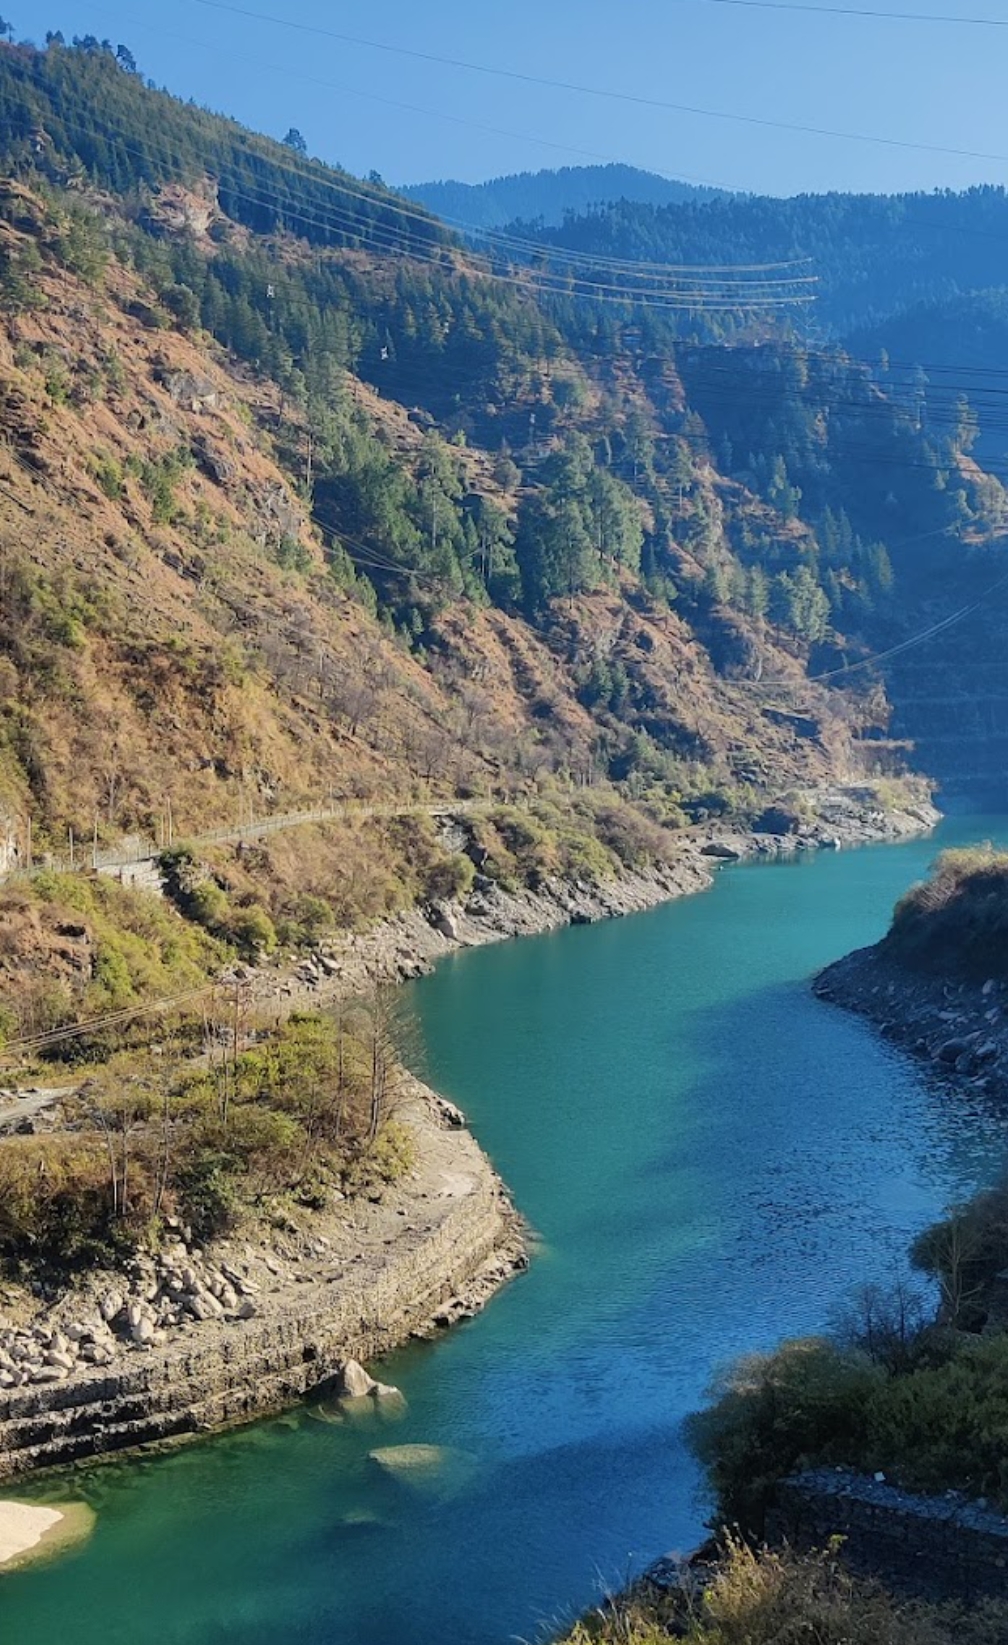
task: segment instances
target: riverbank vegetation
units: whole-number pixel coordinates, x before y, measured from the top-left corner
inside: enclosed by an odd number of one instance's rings
[[[754,1550],[741,1541],[729,1540],[718,1566],[698,1573],[703,1580],[679,1593],[661,1594],[645,1582],[628,1595],[610,1601],[576,1626],[564,1645],[661,1645],[672,1637],[689,1645],[792,1645],[804,1640],[817,1645],[1003,1645],[1008,1618],[1003,1606],[987,1605],[971,1611],[899,1601],[871,1582],[851,1577],[832,1550],[802,1555],[786,1548],[782,1551]]]
[[[704,1465],[717,1501],[717,1518],[761,1535],[777,1484],[807,1467],[842,1465],[870,1475],[878,1471],[908,1489],[936,1493],[952,1488],[1008,1507],[1008,1481],[1003,1438],[1008,1417],[1008,1335],[985,1338],[938,1329],[920,1333],[898,1366],[871,1357],[863,1344],[851,1347],[827,1340],[792,1341],[769,1355],[753,1357],[735,1366],[716,1390],[713,1405],[689,1424],[692,1446]]]
[[[409,1135],[395,1120],[404,1087],[401,1063],[405,1027],[392,1000],[382,994],[337,1016],[299,1015],[268,1032],[255,1029],[244,990],[236,984],[221,990],[206,1008],[199,1054],[182,1055],[182,1043],[161,1045],[146,1054],[119,1053],[101,1066],[64,1102],[58,1129],[8,1137],[0,1144],[0,1266],[19,1278],[66,1276],[103,1262],[121,1261],[140,1244],[157,1244],[168,1218],[178,1218],[199,1242],[236,1229],[246,1217],[283,1217],[285,1204],[323,1210],[331,1201],[397,1178],[412,1162]]]
[[[38,1042],[76,1025],[95,1023],[91,1031],[74,1037],[73,1060],[98,1059],[137,1041],[130,1019],[112,1024],[107,1017],[159,1002],[187,999],[237,961],[254,965],[274,960],[280,967],[343,933],[362,930],[407,910],[465,899],[480,882],[509,891],[536,890],[556,878],[599,884],[674,860],[682,814],[656,814],[656,808],[629,803],[611,788],[572,794],[548,789],[525,805],[487,804],[482,810],[434,818],[419,808],[394,816],[361,814],[277,832],[259,840],[197,846],[183,841],[162,852],[155,866],[164,896],[94,873],[47,870],[0,885],[0,1043]],[[37,1050],[50,1059],[69,1050],[58,1037]],[[729,819],[744,827],[745,815]]]
[[[1008,975],[1008,854],[987,846],[943,852],[928,879],[914,887],[898,902],[890,931],[882,945],[882,952],[911,969],[981,981]]]

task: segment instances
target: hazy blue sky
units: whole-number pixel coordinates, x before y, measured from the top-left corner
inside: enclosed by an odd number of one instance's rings
[[[147,75],[177,92],[281,137],[292,123],[302,128],[312,152],[362,174],[374,168],[393,183],[451,176],[474,180],[509,171],[616,158],[687,179],[780,193],[831,188],[961,187],[977,181],[1008,182],[1008,29],[750,9],[703,0],[560,0],[377,0],[351,5],[332,0],[235,0],[243,9],[425,52],[712,110],[995,156],[981,158],[784,131],[536,86],[409,58],[213,9],[197,0],[29,0],[0,0],[19,36],[42,40],[47,29],[93,34],[130,45]],[[850,3],[1005,18],[1005,0],[845,0]]]

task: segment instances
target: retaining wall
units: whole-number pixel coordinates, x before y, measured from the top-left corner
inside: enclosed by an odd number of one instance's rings
[[[77,1375],[67,1383],[20,1389],[0,1397],[0,1478],[99,1454],[233,1425],[285,1407],[330,1382],[348,1357],[368,1362],[391,1350],[414,1331],[428,1327],[439,1306],[479,1276],[500,1248],[514,1250],[516,1235],[513,1214],[489,1166],[474,1191],[452,1203],[436,1226],[390,1253],[386,1267],[361,1285],[348,1276],[302,1287],[296,1298],[251,1321],[209,1322],[171,1344],[144,1355],[132,1354],[118,1365]]]
[[[835,1535],[844,1537],[844,1557],[854,1568],[876,1576],[899,1591],[939,1600],[1008,1595],[1008,1518],[955,1492],[935,1497],[915,1495],[850,1471],[826,1469],[808,1472],[784,1481],[777,1489],[775,1507],[767,1521],[767,1538],[801,1548],[822,1547]]]

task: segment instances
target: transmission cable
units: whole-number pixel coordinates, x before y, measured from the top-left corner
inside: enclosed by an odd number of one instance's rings
[[[679,103],[635,93],[571,82],[512,69],[473,62],[371,39],[273,14],[263,13],[223,0],[192,0],[193,4],[258,22],[416,60],[523,83],[646,107],[797,133],[973,159],[1008,161],[1008,155],[969,150],[863,133],[851,132]]]

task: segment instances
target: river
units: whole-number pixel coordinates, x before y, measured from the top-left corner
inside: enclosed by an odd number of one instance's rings
[[[996,1173],[1006,1154],[1006,1115],[945,1093],[859,1021],[813,999],[807,982],[814,969],[881,934],[896,896],[924,872],[939,845],[1008,834],[1005,818],[947,821],[937,839],[724,871],[713,891],[636,917],[459,955],[409,990],[424,1031],[428,1078],[465,1109],[538,1234],[533,1266],[470,1325],[392,1357],[381,1374],[403,1387],[410,1411],[396,1426],[341,1427],[305,1410],[156,1459],[111,1465],[70,1481],[99,1511],[94,1539],[73,1556],[0,1581],[0,1640],[28,1645],[489,1645],[534,1638],[661,1553],[697,1542],[706,1508],[679,1426],[730,1357],[824,1325],[857,1283],[892,1276],[912,1235],[948,1203]],[[376,1444],[448,1445],[455,1452],[436,1489],[409,1494],[374,1476],[366,1454]]]

